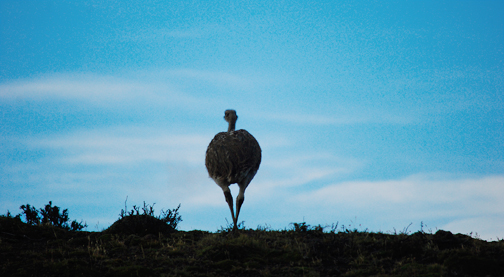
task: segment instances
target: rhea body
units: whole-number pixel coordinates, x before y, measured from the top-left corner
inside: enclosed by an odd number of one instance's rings
[[[228,131],[218,133],[212,140],[207,148],[205,162],[209,175],[223,191],[227,203],[231,212],[234,226],[232,228],[236,231],[238,218],[244,199],[244,194],[246,189],[258,170],[261,160],[261,149],[256,139],[250,133],[243,129],[235,130],[235,127],[238,117],[235,110],[226,110],[224,118],[228,123]],[[236,198],[236,214],[234,213],[233,200],[229,186],[235,183],[239,185],[239,192]]]

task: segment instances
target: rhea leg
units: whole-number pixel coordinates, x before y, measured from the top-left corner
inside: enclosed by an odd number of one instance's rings
[[[245,190],[248,185],[249,181],[246,183],[242,183],[238,184],[240,189],[239,193],[236,199],[236,210],[235,229],[237,229],[236,225],[237,225],[238,218],[241,208],[242,205],[244,201],[244,196]]]
[[[236,200],[236,216],[234,224],[235,225],[234,229],[237,229],[237,224],[238,218],[240,211],[242,205],[244,201],[244,197],[239,195]]]
[[[235,218],[233,206],[233,198],[230,191],[228,187],[225,188],[227,189],[224,189],[223,188],[226,201],[227,202],[230,209],[234,225],[236,226],[236,221],[237,219]]]

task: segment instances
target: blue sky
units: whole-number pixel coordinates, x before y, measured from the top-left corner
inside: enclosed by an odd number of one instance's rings
[[[237,128],[245,128],[255,136],[264,151],[261,167],[248,189],[239,220],[252,229],[260,225],[282,230],[292,222],[327,225],[332,223],[383,232],[401,230],[411,224],[410,231],[417,231],[422,223],[432,230],[443,229],[467,234],[472,232],[484,239],[504,238],[504,122],[504,1],[102,1],[0,1],[0,211],[18,213],[20,205],[28,203],[40,208],[49,202],[69,210],[70,218],[87,221],[89,231],[105,229],[117,219],[127,197],[129,206],[154,202],[157,210],[181,206],[182,230],[201,229],[215,231],[231,220],[221,189],[208,177],[204,164],[205,149],[215,134],[228,128],[223,118],[224,109],[237,109]],[[237,185],[232,186],[233,195],[237,195]]]

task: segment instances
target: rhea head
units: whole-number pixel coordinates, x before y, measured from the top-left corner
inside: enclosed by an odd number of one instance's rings
[[[235,110],[233,110],[229,109],[225,111],[225,114],[224,119],[229,123],[228,132],[236,130],[235,129],[235,124],[238,118],[238,117]]]

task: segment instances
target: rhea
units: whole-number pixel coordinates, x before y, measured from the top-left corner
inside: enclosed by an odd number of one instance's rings
[[[261,149],[257,141],[248,131],[241,129],[235,131],[235,127],[238,117],[235,110],[226,110],[224,118],[228,123],[228,131],[217,133],[208,146],[206,153],[205,164],[209,175],[224,192],[225,199],[231,212],[233,221],[233,230],[237,230],[237,224],[238,218],[244,199],[244,194],[246,189],[258,170],[261,162]],[[236,198],[236,214],[235,216],[233,205],[233,198],[229,186],[235,183],[239,185],[239,192]]]

